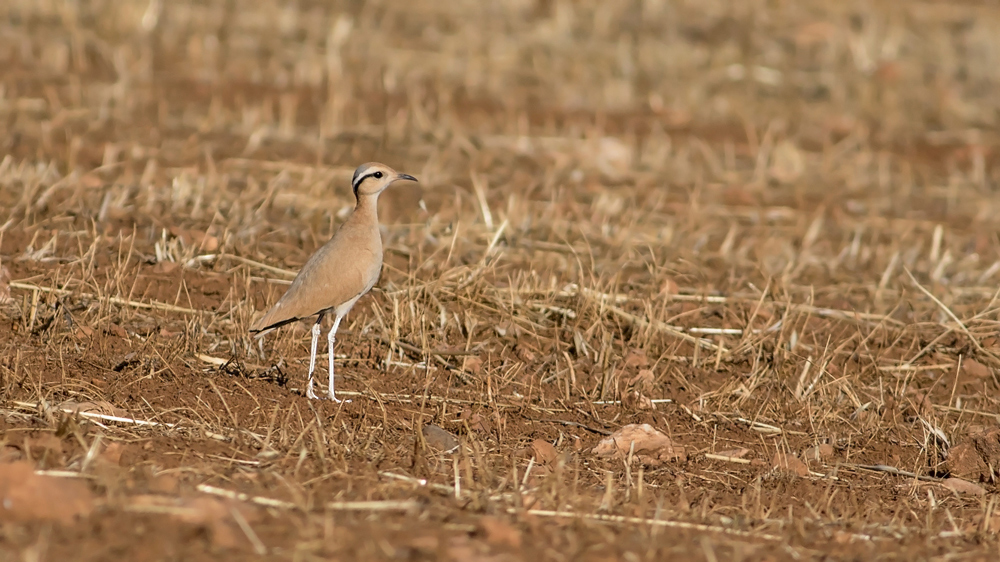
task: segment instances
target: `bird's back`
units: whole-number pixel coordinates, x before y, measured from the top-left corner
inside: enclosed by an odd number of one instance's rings
[[[251,331],[260,332],[340,306],[368,291],[378,279],[382,264],[382,243],[374,211],[359,206],[336,233],[333,238],[317,251],[302,268],[285,294],[267,313],[252,325]]]

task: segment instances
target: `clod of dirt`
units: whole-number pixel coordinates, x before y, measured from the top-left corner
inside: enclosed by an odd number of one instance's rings
[[[773,458],[771,464],[773,468],[786,473],[796,475],[801,477],[808,476],[809,472],[808,468],[804,462],[793,455],[781,452],[777,452]]]
[[[117,466],[120,464],[122,455],[125,449],[124,445],[118,442],[114,442],[109,444],[99,456],[100,461],[110,465]]]
[[[166,338],[170,338],[179,336],[184,333],[180,331],[173,331],[163,327],[161,327],[159,331],[159,336]]]
[[[179,481],[176,475],[168,473],[155,475],[149,482],[149,491],[166,494],[173,494],[177,492],[179,488]]]
[[[778,143],[774,148],[772,154],[772,162],[769,172],[771,177],[784,184],[790,184],[796,181],[802,174],[805,168],[805,162],[801,152],[790,140],[785,140]]]
[[[467,536],[452,537],[448,540],[444,549],[446,553],[446,559],[455,562],[506,562],[513,559],[511,554],[507,553],[495,554],[489,554],[487,545],[480,542],[474,542]]]
[[[498,337],[502,338],[506,336],[508,332],[512,327],[509,322],[500,322],[494,326],[494,331]]]
[[[739,459],[744,457],[752,451],[746,448],[734,448],[736,449],[731,449],[720,451],[714,453],[716,456],[729,458],[732,459]]]
[[[488,433],[492,430],[492,426],[486,418],[480,414],[474,413],[466,407],[459,415],[458,421],[466,423],[469,430],[477,432]]]
[[[24,455],[19,447],[11,445],[4,445],[0,450],[0,463],[5,463],[14,462],[22,459]]]
[[[168,275],[181,268],[181,264],[175,262],[169,261],[163,261],[157,262],[153,269],[153,271],[158,274]]]
[[[673,295],[679,293],[679,286],[673,278],[667,277],[661,284],[660,295]]]
[[[970,441],[953,446],[949,451],[949,456],[946,462],[946,468],[952,475],[965,479],[996,483],[1000,469],[1000,429],[992,429],[975,433],[970,436]]]
[[[0,465],[0,521],[48,521],[70,524],[78,516],[87,516],[94,510],[94,503],[92,495],[86,483],[79,480],[36,475],[32,464],[24,461]]]
[[[268,447],[263,449],[254,456],[258,459],[264,461],[271,461],[281,456],[281,453]]]
[[[515,346],[515,354],[524,363],[532,363],[537,359],[538,350],[522,341]]]
[[[818,461],[829,457],[833,455],[835,451],[832,445],[826,444],[822,444],[817,446],[808,448],[803,452],[802,457],[807,461]]]
[[[498,518],[490,516],[484,516],[479,520],[478,527],[480,531],[484,536],[487,542],[494,546],[507,547],[515,549],[519,549],[522,544],[522,536],[520,530],[508,523]]]
[[[113,368],[113,371],[120,372],[127,367],[140,363],[135,352],[130,352],[123,357]],[[113,330],[118,327],[122,334],[118,336],[123,338],[128,337],[124,330],[115,324],[111,324],[112,328],[109,328],[109,333],[119,334]]]
[[[628,381],[626,391],[622,398],[624,407],[640,410],[655,410],[655,405],[647,395],[652,391],[654,377],[653,371],[646,369],[641,369],[637,375]]]
[[[554,446],[550,443],[541,439],[536,439],[526,451],[526,456],[534,456],[539,463],[546,464],[553,462],[558,458],[558,454]]]
[[[57,453],[63,453],[63,444],[61,439],[51,432],[40,432],[25,438],[25,446],[32,449],[39,448]]]
[[[458,449],[459,445],[459,441],[454,435],[440,427],[435,425],[426,425],[422,427],[422,433],[426,444],[432,449],[437,452],[444,453],[451,453]]]
[[[909,389],[906,394],[906,400],[908,404],[903,410],[903,416],[909,418],[923,416],[929,412],[933,412],[933,405],[927,393],[914,389]]]
[[[255,509],[246,505],[211,497],[175,498],[153,495],[142,495],[131,498],[127,508],[130,512],[167,514],[178,521],[208,530],[213,544],[222,548],[235,548],[248,543],[247,539],[235,517],[241,517],[248,523],[257,521],[259,512]]]
[[[625,358],[624,363],[625,367],[635,367],[644,368],[648,366],[649,360],[644,350],[636,348],[632,348],[628,352]]]
[[[980,496],[984,495],[988,492],[981,486],[969,481],[957,478],[947,478],[941,482],[941,485],[959,494],[966,494]]]
[[[964,478],[980,479],[983,472],[987,467],[982,461],[975,447],[972,443],[967,442],[956,445],[950,449],[946,467],[948,472],[959,477]]]
[[[989,376],[990,372],[988,367],[972,358],[965,358],[962,362],[962,371],[976,378],[984,378]]]
[[[210,253],[216,251],[219,247],[219,239],[215,236],[203,231],[191,229],[184,229],[176,226],[172,226],[168,229],[171,235],[181,240],[185,246],[190,246],[195,245],[200,252]]]
[[[462,366],[462,370],[474,375],[478,375],[480,372],[484,361],[479,356],[467,356],[463,358]]]
[[[431,535],[424,535],[415,537],[409,540],[409,547],[415,550],[428,555],[435,553],[440,548],[440,540],[437,536]]]
[[[633,161],[632,149],[619,139],[612,137],[603,137],[589,143],[585,150],[587,160],[594,163],[599,171],[606,176],[613,179],[621,177],[631,168]],[[605,212],[609,213],[614,209],[606,209]]]
[[[647,424],[629,424],[621,428],[610,436],[602,439],[592,451],[594,455],[603,456],[615,455],[624,458],[629,454],[630,450],[641,463],[651,466],[656,466],[666,461],[687,459],[683,446],[674,446],[669,437]]]

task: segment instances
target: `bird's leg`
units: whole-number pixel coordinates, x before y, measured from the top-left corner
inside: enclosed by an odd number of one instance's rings
[[[318,398],[313,389],[313,375],[315,367],[318,341],[321,329],[321,323],[323,318],[323,314],[320,314],[311,331],[312,336],[310,361],[308,375],[308,383],[306,395],[308,399],[316,399]]]
[[[335,334],[342,319],[342,315],[338,315],[335,319],[332,327],[327,336],[328,343],[329,363],[329,371],[328,394],[329,398],[336,402],[340,402],[335,395],[334,386],[334,350]]]

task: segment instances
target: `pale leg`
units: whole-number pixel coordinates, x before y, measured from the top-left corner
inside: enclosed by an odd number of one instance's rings
[[[312,336],[310,362],[308,374],[308,383],[306,395],[308,399],[316,399],[318,398],[313,389],[313,376],[316,360],[317,346],[321,328],[321,324],[323,317],[321,313],[311,331]]]
[[[328,343],[329,365],[329,370],[328,393],[330,399],[336,402],[341,402],[335,397],[334,386],[334,350],[335,334],[343,317],[339,314],[335,319],[332,327],[327,336]]]

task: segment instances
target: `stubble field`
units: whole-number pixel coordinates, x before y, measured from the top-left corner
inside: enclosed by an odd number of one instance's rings
[[[608,560],[995,559],[1000,549],[996,472],[1000,464],[998,119],[1000,115],[1000,7],[982,2],[538,1],[288,2],[11,0],[0,7],[0,559],[32,561],[65,560]],[[341,325],[337,346],[339,404],[304,398],[310,325],[292,324],[258,343],[246,331],[352,210],[351,172],[373,159],[420,178],[391,188],[379,203],[386,259],[380,282]]]

